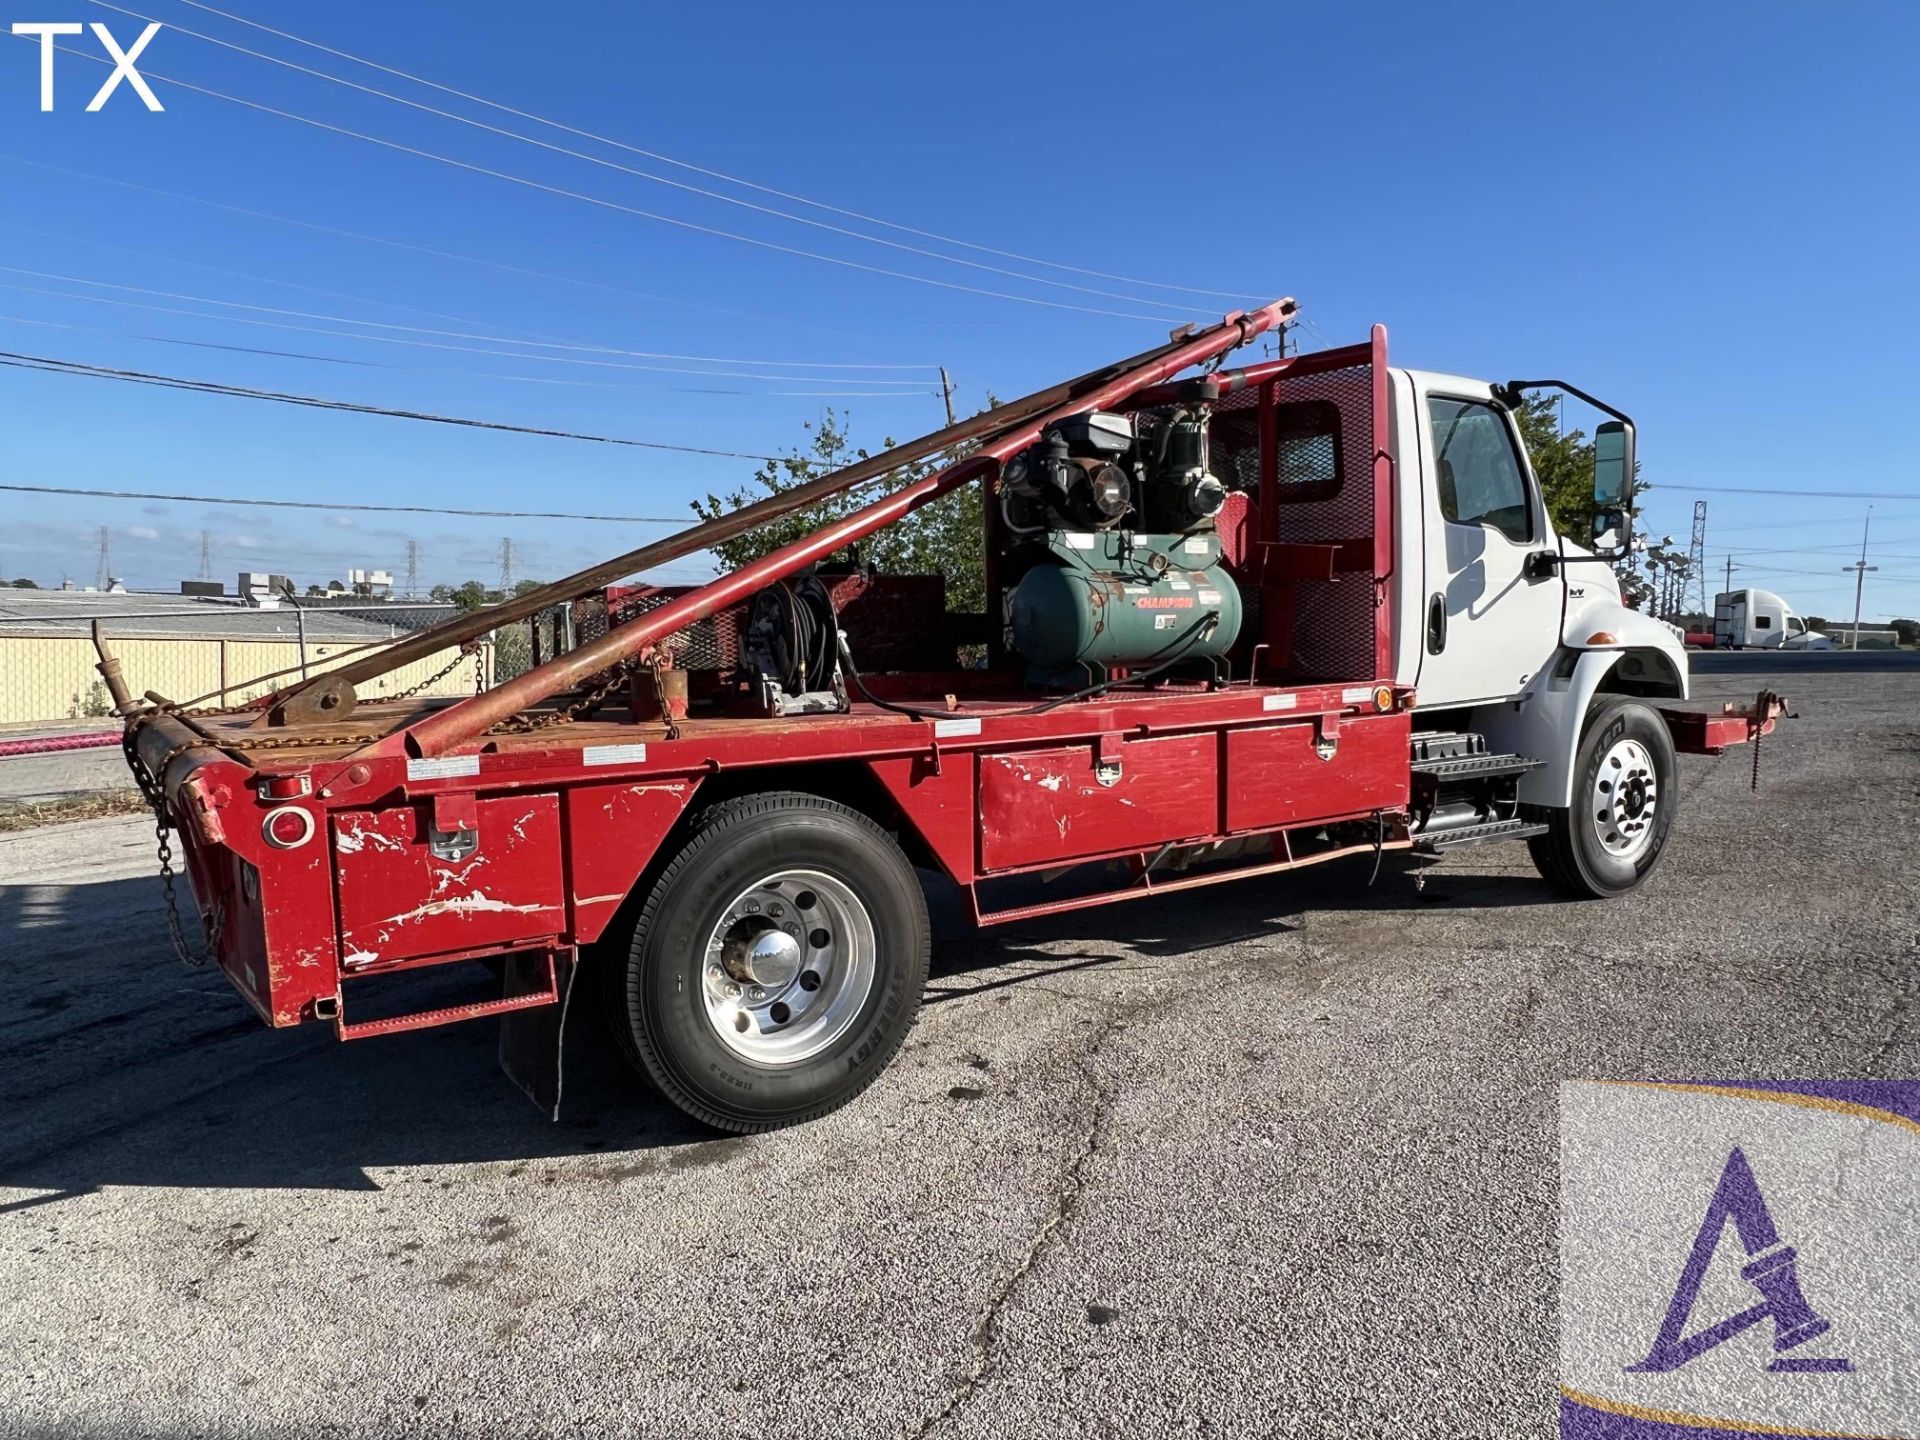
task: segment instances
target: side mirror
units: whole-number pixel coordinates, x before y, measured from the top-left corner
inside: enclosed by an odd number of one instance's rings
[[[1592,545],[1597,554],[1611,556],[1623,553],[1630,543],[1630,517],[1635,467],[1635,438],[1632,423],[1610,420],[1597,425],[1594,434],[1594,511]]]

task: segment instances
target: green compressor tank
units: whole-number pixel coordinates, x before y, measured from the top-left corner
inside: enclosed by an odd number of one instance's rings
[[[1117,667],[1136,672],[1172,661],[1219,661],[1237,639],[1244,614],[1238,589],[1220,561],[1220,539],[1213,530],[1191,534],[1137,534],[1117,530],[1100,532],[1052,531],[1046,537],[1046,556],[1026,572],[1007,599],[1009,645],[1029,661],[1031,682],[1052,685],[1083,684],[1104,679]]]

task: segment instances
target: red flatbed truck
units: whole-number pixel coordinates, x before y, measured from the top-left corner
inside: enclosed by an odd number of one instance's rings
[[[1668,629],[1623,607],[1602,557],[1553,534],[1510,413],[1521,389],[1388,368],[1384,329],[1352,347],[1225,368],[1225,355],[1293,314],[1281,300],[1159,346],[473,616],[460,618],[242,707],[203,709],[132,695],[103,642],[100,668],[126,721],[126,752],[162,823],[178,833],[210,956],[270,1026],[329,1021],[344,1040],[501,1014],[557,1057],[558,1020],[587,996],[606,1006],[629,1058],[671,1103],[710,1125],[746,1132],[807,1120],[857,1096],[897,1050],[920,1004],[932,937],[916,865],[943,872],[980,926],[1389,852],[1525,839],[1547,880],[1574,896],[1616,895],[1640,883],[1662,854],[1676,810],[1675,751],[1715,751],[1765,733],[1782,707],[1766,695],[1747,713],[1685,710],[1686,657]],[[968,482],[982,485],[988,614],[946,615],[940,577],[874,576],[845,565],[849,545]],[[573,621],[574,641],[521,676],[465,700],[361,700],[356,685],[544,612]],[[716,581],[692,589],[610,588],[616,581],[943,450],[950,463]],[[478,959],[504,971],[503,993],[465,1006],[365,1021],[360,1001],[395,973]],[[1612,411],[1597,437],[1595,551],[1627,544],[1632,424]]]

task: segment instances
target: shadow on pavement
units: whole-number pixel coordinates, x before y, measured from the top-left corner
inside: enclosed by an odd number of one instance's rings
[[[367,1170],[472,1161],[523,1165],[603,1151],[667,1168],[712,1162],[736,1144],[683,1119],[639,1082],[602,1028],[585,976],[567,1035],[567,1122],[549,1122],[496,1066],[497,1024],[488,1020],[343,1045],[317,1023],[278,1033],[265,1027],[218,973],[181,968],[166,943],[157,882],[146,878],[74,886],[0,885],[0,977],[11,1002],[0,1018],[0,1185],[53,1193],[0,1202],[0,1215],[106,1185],[379,1189]],[[1543,884],[1510,876],[1448,875],[1416,894],[1406,861],[1389,856],[1373,885],[1371,860],[1346,861],[1304,872],[1029,920],[983,932],[968,929],[957,892],[940,880],[929,884],[936,945],[928,1003],[943,1004],[1074,971],[1134,967],[1296,930],[1306,908],[1414,909],[1430,903],[1502,907],[1553,900]],[[482,997],[493,983],[480,965],[457,964],[386,980],[394,1008],[427,1008]]]

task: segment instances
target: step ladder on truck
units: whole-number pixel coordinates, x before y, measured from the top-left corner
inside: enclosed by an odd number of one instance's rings
[[[125,752],[161,818],[163,875],[177,843],[201,922],[175,927],[180,949],[205,951],[271,1026],[326,1021],[346,1040],[500,1014],[508,1066],[544,1103],[554,1097],[565,1016],[601,1007],[634,1065],[673,1105],[714,1126],[746,1132],[807,1120],[853,1099],[895,1054],[920,1004],[932,937],[918,867],[942,872],[983,926],[1394,851],[1436,856],[1466,845],[1524,840],[1547,882],[1572,897],[1620,896],[1647,878],[1673,835],[1676,751],[1715,752],[1770,731],[1782,702],[1711,714],[1688,706],[1687,658],[1671,629],[1624,606],[1606,559],[1627,547],[1635,433],[1626,415],[1562,384],[1613,417],[1597,430],[1592,531],[1575,540],[1554,533],[1512,413],[1528,388],[1388,367],[1384,328],[1348,347],[1228,366],[1226,356],[1294,315],[1286,299],[1196,330],[475,614],[463,616],[235,707],[135,698],[102,640],[101,669],[125,722]],[[861,539],[968,484],[981,487],[986,612],[950,614],[943,575],[878,575],[848,559]],[[370,698],[370,681],[516,625],[541,626],[532,669],[465,699]],[[629,577],[865,485],[874,497],[708,584],[622,586]],[[361,1018],[385,978],[476,959],[505,975],[499,994],[442,1010]]]

